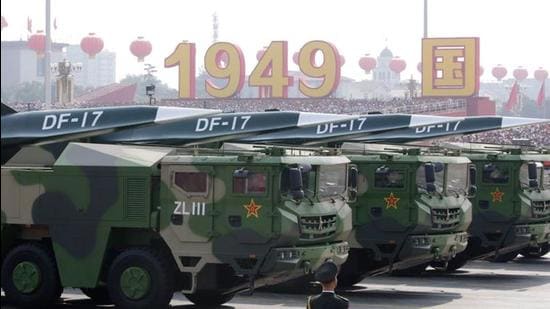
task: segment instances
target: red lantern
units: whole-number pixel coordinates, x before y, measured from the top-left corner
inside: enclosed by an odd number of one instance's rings
[[[392,71],[398,74],[405,70],[406,66],[406,62],[402,59],[398,57],[395,57],[390,61],[389,66]]]
[[[8,24],[5,18],[3,17],[5,16],[1,16],[1,30],[3,30],[6,26],[7,28]]]
[[[39,57],[43,57],[44,56],[45,46],[46,37],[42,30],[38,30],[37,33],[33,34],[28,40],[27,46],[31,49],[35,51]]]
[[[299,63],[299,52],[295,52],[293,55],[293,61],[297,66]]]
[[[422,73],[422,62],[420,62],[417,64],[417,68],[418,72]]]
[[[345,63],[345,57],[343,55],[339,55],[340,66],[343,66]]]
[[[492,75],[499,81],[507,75],[507,69],[500,64],[497,65],[497,66],[492,69]]]
[[[545,70],[541,67],[534,72],[535,79],[541,82],[547,79],[548,77],[548,71]]]
[[[95,55],[99,53],[103,49],[104,45],[103,40],[95,35],[95,33],[89,33],[89,35],[83,38],[81,41],[80,45],[82,50],[89,55],[90,60],[91,59],[95,58]]]
[[[366,74],[369,74],[371,70],[375,68],[377,63],[375,58],[370,56],[371,55],[367,54],[365,56],[360,58],[359,61],[359,66],[364,70]]]
[[[521,67],[519,67],[513,71],[513,74],[517,81],[521,81],[528,77],[528,71],[525,69]]]
[[[265,52],[267,48],[268,47],[264,47],[264,48],[258,51],[256,55],[257,60],[260,60],[263,56],[263,55]]]
[[[138,58],[138,62],[143,62],[145,57],[149,55],[150,54],[152,50],[152,46],[150,42],[146,40],[141,36],[138,36],[137,40],[134,40],[130,45],[130,50],[132,54]]]

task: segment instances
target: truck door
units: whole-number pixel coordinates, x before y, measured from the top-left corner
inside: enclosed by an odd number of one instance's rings
[[[379,229],[390,232],[405,231],[410,224],[411,202],[409,192],[410,188],[409,183],[409,170],[406,164],[379,164],[375,165],[371,165],[369,182],[371,185],[367,194],[368,198],[367,205],[370,205],[369,214],[373,222]]]
[[[273,221],[273,207],[271,183],[273,178],[269,167],[265,166],[216,166],[216,174],[218,181],[222,181],[225,185],[225,191],[215,191],[215,198],[214,202],[216,211],[216,216],[214,220],[214,229],[217,234],[225,235],[229,234],[240,243],[264,243],[270,240],[272,235]]]
[[[482,181],[478,181],[479,187],[477,195],[477,210],[489,221],[495,222],[504,221],[508,221],[513,217],[519,215],[519,207],[517,210],[517,215],[514,209],[514,186],[512,174],[511,165],[503,162],[492,162],[484,161],[477,165],[478,174]]]
[[[213,200],[214,189],[213,172],[213,168],[209,167],[189,165],[168,164],[170,165],[163,165],[161,175],[162,180],[161,197],[162,209],[166,216],[163,216],[178,239],[185,242],[208,242],[212,234],[212,229],[214,209]]]

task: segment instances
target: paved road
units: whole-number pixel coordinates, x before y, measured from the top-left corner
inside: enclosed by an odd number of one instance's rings
[[[419,277],[396,277],[384,276],[367,279],[353,288],[340,294],[350,299],[351,308],[479,308],[487,309],[496,308],[549,308],[550,300],[550,254],[539,260],[529,260],[521,258],[506,264],[495,264],[482,261],[471,262],[462,271],[452,274],[444,274],[431,270]],[[305,308],[305,295],[293,294],[279,294],[264,292],[257,292],[252,296],[237,296],[229,303],[221,308],[227,309],[286,308],[284,309]],[[63,295],[64,303],[58,307],[64,309],[87,309],[96,308],[77,290],[67,289]],[[195,308],[183,295],[175,295],[172,303],[174,309]],[[4,305],[4,297],[2,297],[2,308],[11,308]]]

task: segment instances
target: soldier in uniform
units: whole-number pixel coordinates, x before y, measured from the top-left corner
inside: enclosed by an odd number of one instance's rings
[[[307,309],[345,309],[349,307],[349,302],[347,299],[337,295],[334,290],[337,285],[337,277],[338,269],[336,263],[329,261],[321,265],[315,274],[315,279],[321,283],[322,287],[322,293],[318,295],[308,297],[307,305]]]

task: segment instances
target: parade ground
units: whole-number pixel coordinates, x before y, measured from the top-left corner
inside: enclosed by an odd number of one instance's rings
[[[403,277],[383,276],[367,278],[350,290],[338,292],[350,300],[351,308],[488,308],[547,308],[550,298],[550,253],[538,260],[518,258],[512,262],[501,264],[478,261],[470,262],[464,269],[452,274],[445,274],[430,269],[420,277]],[[265,292],[256,292],[251,296],[236,296],[232,301],[221,307],[225,309],[282,308],[288,309],[305,307],[306,296],[299,294],[281,294]],[[78,290],[66,288],[60,308],[106,308],[114,306],[95,306]],[[171,303],[172,308],[199,308],[192,304],[183,296],[176,293]],[[4,303],[5,299],[2,292],[2,308],[14,308]]]

